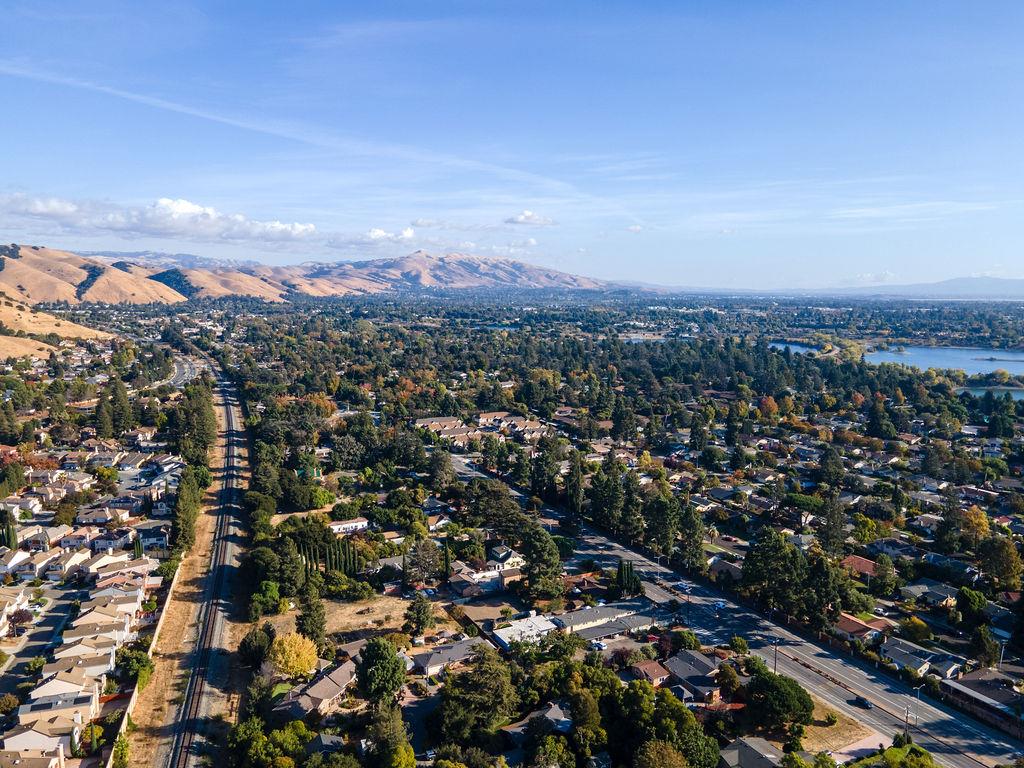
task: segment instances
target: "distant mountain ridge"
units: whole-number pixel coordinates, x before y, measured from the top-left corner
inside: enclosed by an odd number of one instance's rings
[[[601,281],[509,259],[489,258],[455,253],[437,256],[418,251],[403,257],[332,263],[310,262],[296,265],[274,266],[248,262],[220,262],[186,254],[104,252],[90,257],[45,247],[14,244],[0,247],[0,289],[29,304],[64,302],[71,304],[86,302],[119,303],[175,303],[197,298],[248,296],[279,303],[294,295],[323,297],[440,290],[508,289],[599,289],[609,285]]]
[[[945,299],[960,300],[1024,300],[1024,279],[988,277],[959,277],[931,283],[918,283],[898,285],[884,285],[837,289],[830,292],[839,295],[871,296],[897,298]]]

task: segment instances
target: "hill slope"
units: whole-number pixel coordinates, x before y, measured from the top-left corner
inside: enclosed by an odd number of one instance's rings
[[[448,289],[596,289],[606,285],[596,280],[509,259],[487,258],[462,254],[436,256],[420,251],[402,257],[362,261],[274,266],[204,262],[204,266],[170,265],[164,255],[107,253],[97,258],[86,258],[72,253],[34,246],[4,246],[0,248],[0,289],[29,303],[49,302],[172,303],[194,298],[216,298],[230,296],[249,296],[278,303],[293,294],[321,297]]]
[[[130,269],[127,265],[115,266],[64,251],[36,246],[13,245],[0,247],[0,289],[10,296],[32,304],[43,302],[66,302],[72,304],[85,302],[126,303],[171,303],[184,301],[185,297],[169,287],[149,279],[147,271]]]
[[[22,302],[7,297],[0,292],[0,324],[10,331],[42,336],[52,334],[65,338],[97,339],[108,338],[111,334],[80,325],[31,308]]]

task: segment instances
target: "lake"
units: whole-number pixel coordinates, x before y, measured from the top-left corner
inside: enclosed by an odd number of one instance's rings
[[[917,367],[923,370],[931,368],[964,370],[968,375],[985,374],[1001,369],[1015,375],[1024,375],[1024,351],[982,348],[923,346],[907,346],[901,351],[891,350],[870,352],[865,355],[866,360],[873,363],[897,363]]]
[[[809,345],[791,342],[772,342],[768,345],[772,348],[779,350],[789,350],[793,353],[815,353],[820,351],[820,349]]]
[[[997,398],[1002,398],[1006,392],[1010,393],[1013,400],[1017,401],[1024,400],[1024,389],[1016,389],[993,387],[989,388],[981,387],[958,388],[957,392],[960,393],[966,391],[977,397],[983,397],[987,391],[991,391]]]

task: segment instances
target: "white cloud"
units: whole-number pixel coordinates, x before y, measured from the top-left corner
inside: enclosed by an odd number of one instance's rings
[[[628,231],[635,234],[643,231],[644,227],[638,224],[634,224],[627,227]]]
[[[373,228],[366,233],[366,238],[371,241],[376,242],[401,242],[411,240],[414,236],[414,230],[410,227],[406,227],[399,231],[392,233],[380,228]]]
[[[547,217],[542,216],[530,210],[524,210],[518,214],[505,219],[503,223],[517,225],[542,226],[550,226],[555,224],[555,221]]]
[[[127,237],[168,237],[207,242],[228,241],[276,242],[308,240],[318,233],[314,224],[253,219],[238,213],[230,214],[183,199],[160,198],[148,206],[126,206],[96,201],[75,201],[52,197],[35,197],[23,194],[0,196],[0,215],[14,219],[51,222],[63,231],[87,235],[112,232]]]

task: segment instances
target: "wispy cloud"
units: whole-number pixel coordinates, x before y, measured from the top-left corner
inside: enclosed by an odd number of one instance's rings
[[[552,219],[530,210],[523,210],[522,212],[513,216],[504,219],[504,223],[514,225],[539,226],[553,226],[556,222]]]
[[[54,197],[38,197],[22,194],[0,196],[0,214],[6,221],[21,220],[45,221],[65,232],[83,234],[114,233],[127,238],[151,237],[174,238],[205,242],[231,241],[274,242],[310,240],[318,234],[315,224],[254,219],[239,213],[227,213],[183,199],[161,198],[146,206],[126,206],[96,201],[77,201]]]
[[[40,70],[24,62],[0,59],[0,74],[97,93],[162,110],[262,134],[293,141],[310,146],[356,156],[375,156],[461,169],[528,184],[570,196],[590,197],[569,183],[533,172],[406,145],[371,141],[343,136],[316,126],[294,121],[259,119],[225,114],[215,111],[82,79]]]
[[[907,221],[923,221],[941,219],[965,214],[993,210],[1000,204],[989,202],[940,200],[932,201],[878,205],[846,207],[830,211],[830,218],[853,220],[881,219]]]

